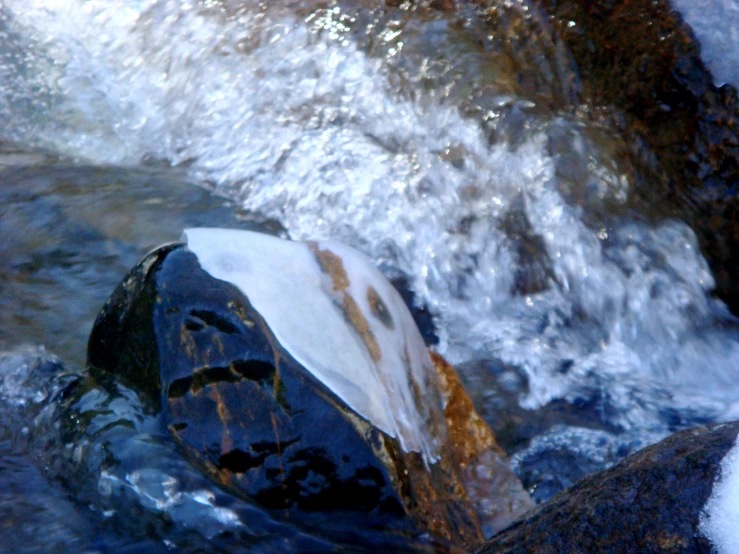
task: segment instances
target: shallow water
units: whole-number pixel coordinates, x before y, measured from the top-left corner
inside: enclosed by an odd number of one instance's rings
[[[416,298],[433,316],[439,351],[460,366],[479,408],[515,455],[512,463],[540,499],[678,428],[698,422],[736,419],[739,414],[737,323],[710,293],[714,280],[687,225],[632,210],[629,201],[636,170],[622,160],[623,140],[581,121],[557,115],[556,106],[576,93],[575,71],[542,22],[524,3],[500,2],[490,27],[483,26],[471,10],[455,14],[429,9],[382,9],[372,2],[272,2],[266,7],[232,1],[3,0],[0,4],[0,164],[0,291],[0,348],[12,351],[18,344],[43,345],[71,367],[82,366],[87,332],[97,311],[127,269],[152,246],[178,239],[184,227],[212,225],[260,228],[297,238],[343,240],[368,254],[389,277],[406,279]],[[516,23],[519,34],[504,33]]]

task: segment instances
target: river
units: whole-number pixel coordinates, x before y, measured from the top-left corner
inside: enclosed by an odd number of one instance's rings
[[[87,514],[88,509],[43,476],[49,452],[39,454],[26,439],[28,430],[15,407],[32,402],[42,391],[12,384],[30,363],[83,367],[86,337],[98,309],[127,270],[150,248],[179,238],[183,228],[200,225],[254,228],[297,239],[334,239],[366,252],[388,277],[406,282],[418,307],[431,317],[434,348],[458,366],[476,403],[512,455],[513,466],[538,500],[676,430],[699,422],[736,420],[739,416],[739,326],[724,304],[710,293],[715,282],[692,230],[685,223],[635,209],[628,203],[638,171],[619,155],[624,138],[556,106],[577,93],[576,72],[565,52],[550,49],[547,26],[540,26],[541,39],[522,42],[503,28],[488,31],[472,10],[382,8],[377,2],[276,1],[263,4],[223,0],[0,0],[0,341],[3,408],[0,412],[0,518],[32,531],[15,531],[0,550],[34,552],[74,543],[91,552],[161,546],[161,542],[133,543]],[[677,1],[700,38],[717,83],[735,82],[739,71],[726,62],[725,40],[711,40],[711,21],[726,13],[737,19],[737,4],[725,0],[700,13]],[[527,13],[527,3],[493,2],[503,17]],[[736,32],[730,25],[714,35]]]

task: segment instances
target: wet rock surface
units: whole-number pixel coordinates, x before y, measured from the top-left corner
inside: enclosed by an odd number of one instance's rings
[[[633,455],[609,470],[587,477],[530,513],[488,543],[480,552],[484,554],[506,553],[613,552],[711,552],[711,545],[698,529],[701,512],[710,495],[723,458],[736,443],[739,422],[729,424],[698,427],[680,432]]]
[[[141,393],[146,413],[161,414],[161,421],[192,463],[222,487],[242,498],[253,500],[279,517],[325,525],[328,513],[342,514],[328,526],[361,526],[412,536],[427,529],[452,543],[475,547],[484,537],[493,535],[531,505],[485,422],[476,412],[455,371],[437,354],[431,360],[437,374],[428,382],[441,384],[427,402],[444,397],[444,427],[438,460],[430,464],[417,452],[405,452],[399,441],[358,416],[288,353],[247,297],[232,284],[212,277],[200,266],[198,258],[182,244],[172,244],[150,253],[130,272],[106,304],[93,327],[88,348],[88,362],[93,369],[114,375],[126,386]]]
[[[342,25],[369,30],[356,43],[386,64],[392,89],[404,98],[431,97],[458,104],[465,117],[477,119],[491,144],[510,144],[513,151],[544,127],[555,162],[559,193],[588,212],[583,218],[615,237],[604,213],[622,207],[597,208],[599,188],[589,192],[593,178],[585,169],[602,148],[628,170],[631,203],[654,205],[634,210],[654,218],[679,217],[693,224],[712,263],[722,297],[732,303],[730,275],[735,256],[733,233],[733,118],[733,91],[708,84],[690,33],[661,2],[544,2],[485,2],[495,12],[489,21],[473,18],[470,5],[462,2],[361,2],[377,7],[368,19],[354,21],[349,12],[313,19],[320,34],[341,33]],[[314,516],[316,524],[342,528],[327,543],[280,524],[233,492],[244,478],[245,457],[216,448],[209,450],[172,442],[173,433],[155,417],[161,407],[187,425],[191,406],[200,411],[204,404],[184,405],[190,391],[233,387],[239,399],[248,380],[279,405],[279,394],[264,384],[271,377],[247,379],[240,364],[224,363],[179,379],[172,400],[146,378],[142,389],[136,381],[94,370],[53,400],[51,427],[61,423],[62,437],[39,456],[24,451],[18,462],[9,455],[7,465],[19,467],[36,456],[62,492],[49,497],[75,497],[86,514],[89,506],[100,506],[93,523],[70,528],[69,537],[88,537],[88,531],[120,526],[133,536],[157,538],[177,536],[176,545],[216,551],[233,551],[232,541],[260,551],[329,551],[333,544],[364,544],[367,551],[380,545],[362,535],[365,517]],[[9,240],[2,245],[0,343],[8,349],[21,340],[43,342],[69,362],[82,361],[83,342],[98,307],[123,274],[150,246],[178,238],[183,225],[240,224],[239,217],[199,189],[192,197],[151,193],[142,181],[157,180],[170,172],[116,167],[59,166],[58,157],[0,148],[3,186],[0,228]],[[625,456],[651,437],[617,451],[600,407],[609,404],[587,396],[554,401],[533,415],[519,405],[523,386],[515,385],[496,398],[484,396],[477,405],[505,449],[524,447],[529,454],[519,459],[520,476],[542,502],[579,478]],[[541,234],[535,231],[522,207],[514,204],[498,227],[514,244],[513,253],[520,263],[511,295],[537,295],[557,286]],[[582,455],[575,442],[544,441],[541,449],[523,446],[548,433],[563,434],[552,423],[592,430],[596,448],[608,451],[601,458]],[[190,507],[211,502],[251,525],[212,535],[224,522],[181,513],[185,497]],[[475,163],[474,152],[453,144],[440,146],[438,156],[459,171]],[[474,463],[480,453],[455,446],[465,471],[494,467],[499,460]],[[135,341],[118,349],[131,364],[152,353]],[[197,317],[186,332],[217,335],[213,319]],[[414,509],[443,519],[446,506],[428,493],[426,505]],[[486,216],[473,211],[459,221],[459,232],[468,235]],[[401,156],[407,144],[394,136],[376,138],[390,153]],[[313,515],[302,495],[273,504]],[[396,549],[435,549],[427,542],[410,540],[404,535],[393,544]],[[575,126],[596,143],[577,159]],[[510,381],[520,378],[522,368],[506,367],[491,371]],[[676,410],[672,430],[697,422]],[[167,187],[180,187],[184,172],[176,168],[167,179]],[[27,476],[34,498],[44,483],[31,470]],[[211,184],[233,178],[206,171],[198,175]],[[172,206],[189,206],[186,217],[164,217]],[[33,538],[42,515],[16,536]],[[199,163],[192,149],[171,162]],[[209,434],[193,425],[188,440],[194,443]],[[27,513],[15,512],[19,523],[34,519],[35,502]],[[17,95],[32,106],[34,115],[42,104],[31,95]],[[379,32],[373,16],[392,4],[403,8],[378,17]],[[214,482],[222,483],[213,496],[196,495]],[[181,541],[183,529],[196,529],[201,538]],[[416,490],[433,491],[428,481],[408,481]],[[488,194],[483,186],[465,188],[462,195]],[[478,505],[495,484],[491,482],[476,493]],[[321,113],[341,125],[342,111]],[[220,121],[232,124],[199,111],[197,121]],[[8,507],[24,487],[9,488]],[[215,141],[217,153],[229,150],[222,136]],[[66,510],[63,503],[48,512],[52,518]],[[100,540],[100,550],[117,543],[108,537]],[[467,388],[473,393],[488,394],[492,387]],[[565,374],[574,362],[565,358],[560,370]],[[434,337],[433,324],[427,320],[427,340]],[[228,429],[218,413],[212,424]],[[491,446],[482,430],[478,445]],[[214,165],[204,153],[200,168]],[[446,19],[453,9],[460,9],[461,17]],[[244,7],[238,2],[220,2],[219,6]],[[201,473],[185,460],[197,458]],[[215,57],[198,67],[217,66]],[[186,436],[187,427],[174,431],[174,436]],[[272,507],[279,518],[287,509]],[[191,487],[179,491],[172,481]],[[408,508],[406,491],[398,495]],[[587,319],[581,328],[595,328]],[[420,8],[410,17],[410,5]]]
[[[662,216],[675,217],[688,222],[698,235],[700,245],[714,273],[717,293],[735,314],[739,308],[739,287],[730,270],[739,260],[739,229],[736,224],[739,202],[735,185],[739,179],[739,102],[735,88],[729,85],[716,87],[700,56],[700,47],[691,30],[666,0],[622,2],[577,0],[563,1],[537,0],[535,5],[545,11],[557,36],[569,49],[577,67],[582,88],[580,99],[585,105],[574,107],[626,137],[634,165],[639,167],[641,177],[636,181],[631,201],[637,205],[643,203],[650,207],[662,206]]]
[[[255,499],[265,507],[276,510],[357,510],[378,516],[375,523],[404,514],[403,506],[384,467],[327,393],[316,394],[318,383],[281,348],[258,313],[234,286],[212,278],[199,267],[196,256],[179,245],[160,249],[143,261],[111,298],[94,328],[89,343],[89,364],[116,373],[127,385],[143,392],[153,412],[164,411],[166,426],[200,466],[222,483]]]

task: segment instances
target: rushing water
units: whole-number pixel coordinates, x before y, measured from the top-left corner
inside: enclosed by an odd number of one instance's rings
[[[739,84],[739,2],[735,0],[710,0],[698,3],[685,0],[673,0],[675,8],[679,10],[684,19],[692,28],[701,45],[703,58],[713,74],[717,85],[728,83],[735,85]]]
[[[523,3],[505,2],[497,6],[501,19],[520,17],[540,38],[522,43],[482,27],[472,13],[380,8],[375,3],[271,2],[267,6],[231,0],[0,0],[0,122],[2,187],[0,265],[0,344],[6,376],[37,356],[41,344],[73,368],[84,363],[84,340],[97,310],[123,273],[151,246],[177,239],[182,228],[195,225],[256,226],[298,238],[342,240],[369,254],[389,277],[402,277],[433,316],[439,350],[460,367],[481,410],[512,449],[517,470],[541,498],[683,425],[739,418],[739,337],[735,320],[710,293],[714,282],[691,229],[682,223],[633,212],[627,206],[635,170],[619,158],[620,138],[551,110],[569,90],[567,60]],[[51,493],[40,502],[64,533],[89,537],[83,517],[71,518]],[[17,438],[8,441],[25,465],[33,449]],[[8,433],[18,433],[9,409],[4,411]],[[5,389],[6,402],[28,393]],[[42,495],[40,484],[24,497],[30,498]],[[12,484],[25,477],[3,477]]]

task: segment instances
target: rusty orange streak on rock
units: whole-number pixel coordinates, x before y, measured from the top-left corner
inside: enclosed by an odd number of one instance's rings
[[[369,286],[367,292],[367,298],[370,305],[370,308],[375,316],[389,329],[393,330],[395,327],[394,322],[387,307],[373,286]]]
[[[279,393],[280,375],[280,352],[276,345],[276,339],[267,325],[266,322],[260,319],[259,324],[270,344],[274,360],[275,373],[273,379],[272,394],[276,400]],[[270,409],[270,416],[277,449],[277,458],[279,466],[281,482],[281,488],[284,492],[287,488],[286,483],[286,478],[282,459],[281,444],[277,422],[274,412]],[[290,515],[286,509],[284,514],[286,518]]]
[[[382,355],[381,351],[378,345],[367,320],[356,302],[348,293],[344,298],[342,308],[346,318],[359,335],[368,350],[373,361],[377,362],[381,359]]]
[[[217,384],[209,388],[209,397],[216,402],[218,416],[223,425],[223,428],[221,444],[221,455],[225,454],[230,451],[231,451],[233,444],[228,427],[231,420],[231,417],[220,394],[220,392]]]
[[[497,443],[487,424],[479,415],[475,409],[472,401],[464,389],[454,368],[439,354],[430,351],[432,361],[442,383],[446,398],[445,415],[449,435],[447,439],[452,442],[454,450],[460,455],[460,462],[466,465],[482,452],[491,447],[501,456],[505,455]]]
[[[321,250],[316,242],[306,242],[307,245],[316,258],[323,272],[331,277],[335,291],[343,291],[350,286],[350,280],[344,267],[342,259],[334,253],[328,250]]]

